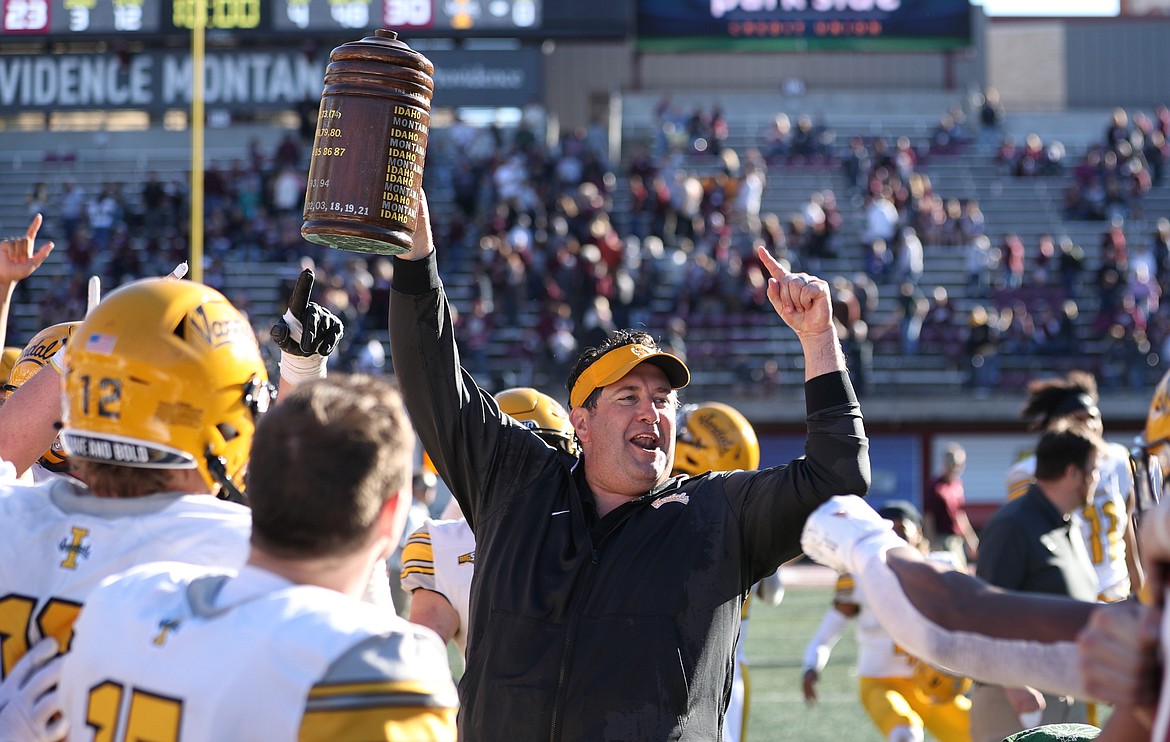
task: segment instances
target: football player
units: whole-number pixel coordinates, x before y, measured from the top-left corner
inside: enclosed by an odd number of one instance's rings
[[[759,467],[760,453],[757,436],[749,421],[735,409],[722,403],[708,402],[700,405],[687,405],[679,410],[673,473],[695,476],[711,471],[754,470]],[[750,675],[744,652],[751,600],[753,593],[772,606],[779,605],[785,595],[779,569],[773,575],[758,582],[744,602],[737,645],[732,691],[725,717],[723,732],[723,742],[738,742],[745,738],[750,704]]]
[[[455,504],[453,511],[444,512],[444,519],[427,521],[411,535],[403,551],[401,578],[403,589],[411,594],[409,620],[433,629],[445,642],[454,641],[462,656],[466,650],[466,637],[469,624],[469,603],[475,556],[474,535]],[[550,396],[531,388],[519,387],[504,390],[494,395],[500,410],[531,431],[551,446],[571,456],[578,455],[573,430],[563,406]]]
[[[247,564],[226,570],[169,561],[146,565],[116,576],[91,593],[77,623],[73,646],[63,665],[59,695],[77,740],[91,738],[95,730],[114,739],[197,740],[429,740],[454,742],[457,699],[443,647],[434,633],[360,599],[373,569],[399,543],[411,497],[411,458],[414,436],[399,394],[389,383],[366,375],[342,375],[303,383],[259,421],[252,447],[248,492],[253,527]]]
[[[52,478],[37,486],[0,486],[0,566],[0,629],[5,637],[0,655],[0,676],[7,677],[30,646],[45,636],[53,637],[63,652],[70,648],[74,621],[91,590],[105,577],[144,562],[167,558],[209,565],[240,566],[246,555],[250,524],[248,509],[207,495],[239,484],[257,416],[266,409],[273,396],[256,340],[243,316],[220,293],[199,284],[149,279],[130,284],[108,296],[75,330],[77,341],[66,346],[64,444],[86,484],[68,477]]]
[[[969,719],[971,702],[964,694],[970,684],[966,679],[944,673],[916,659],[899,646],[878,620],[877,614],[867,606],[869,602],[850,574],[844,572],[838,579],[835,597],[818,630],[806,647],[803,665],[803,690],[806,702],[816,702],[816,684],[849,618],[857,618],[859,692],[862,704],[874,724],[889,742],[922,742],[927,729],[942,742],[970,742]],[[893,531],[911,547],[919,550],[926,546],[922,534],[922,520],[917,508],[907,501],[895,500],[885,504],[877,514],[893,523]],[[956,564],[950,552],[938,552],[939,557],[945,556],[952,567]]]
[[[1136,551],[1134,530],[1130,516],[1134,507],[1134,482],[1130,468],[1130,456],[1127,447],[1117,443],[1108,443],[1104,452],[1098,459],[1099,480],[1091,501],[1081,512],[1079,522],[1098,579],[1098,599],[1104,601],[1122,600],[1141,588],[1141,571]],[[1028,398],[1021,413],[1030,430],[1044,430],[1067,419],[1083,422],[1099,435],[1103,434],[1096,379],[1085,371],[1071,371],[1066,377],[1033,380],[1028,387]],[[1022,496],[1035,480],[1036,456],[1031,454],[1011,467],[1006,477],[1009,500]]]

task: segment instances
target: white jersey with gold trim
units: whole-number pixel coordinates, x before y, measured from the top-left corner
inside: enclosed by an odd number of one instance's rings
[[[855,625],[858,648],[858,676],[872,678],[913,677],[913,667],[910,656],[897,646],[890,635],[881,625],[872,611],[868,610],[862,591],[857,589],[852,575],[841,575],[837,582],[834,602],[852,602],[860,606]]]
[[[474,535],[464,518],[453,520],[428,520],[410,536],[403,550],[401,579],[403,590],[409,592],[418,589],[426,589],[443,595],[458,613],[460,625],[453,639],[461,652],[465,654],[469,620],[469,606],[471,583],[474,571],[475,549]]]
[[[246,560],[251,522],[248,508],[204,495],[165,493],[136,498],[101,498],[87,494],[84,485],[70,477],[58,476],[34,486],[15,484],[0,487],[0,597],[0,635],[4,635],[1,676],[6,674],[31,645],[47,634],[56,637],[62,647],[69,647],[73,622],[89,593],[106,577],[146,562],[168,560],[213,566],[238,567]]]
[[[1131,589],[1126,557],[1125,535],[1129,522],[1127,503],[1133,490],[1133,480],[1129,460],[1129,453],[1123,445],[1111,442],[1106,447],[1107,455],[1099,458],[1100,478],[1091,502],[1079,514],[1078,518],[1085,543],[1097,575],[1099,597],[1104,600],[1120,600],[1128,596]],[[1018,462],[1010,468],[1006,477],[1009,500],[1023,495],[1035,480],[1035,455]]]
[[[74,645],[62,668],[61,699],[65,713],[73,720],[70,739],[93,739],[95,728],[114,739],[280,741],[454,740],[457,699],[444,648],[434,633],[377,607],[322,587],[294,584],[270,572],[246,565],[240,572],[209,572],[207,568],[170,562],[147,565],[115,577],[93,592],[77,624]]]

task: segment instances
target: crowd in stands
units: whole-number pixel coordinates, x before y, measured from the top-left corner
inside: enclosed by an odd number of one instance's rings
[[[736,125],[718,106],[685,110],[665,97],[658,107],[656,135],[630,146],[622,163],[608,162],[604,128],[586,126],[547,143],[527,117],[513,128],[475,127],[461,121],[432,134],[426,173],[447,276],[466,276],[467,296],[456,307],[465,365],[494,386],[560,386],[570,360],[616,326],[644,326],[682,357],[700,328],[749,326],[767,319],[766,274],[752,252],[759,243],[797,270],[812,271],[832,282],[838,327],[862,393],[868,393],[874,354],[941,354],[981,394],[1004,382],[1000,357],[1100,357],[1102,386],[1144,386],[1169,349],[1170,315],[1158,301],[1170,284],[1170,222],[1161,218],[1153,235],[1134,230],[1142,191],[1162,185],[1162,152],[1170,113],[1161,106],[1155,116],[1114,114],[1105,139],[1069,171],[1072,188],[1109,219],[1097,255],[1063,235],[1022,236],[987,223],[978,200],[936,192],[928,161],[977,149],[999,136],[1005,114],[992,90],[978,100],[978,124],[969,125],[961,109],[948,110],[926,142],[851,135],[840,145],[828,122],[779,113],[751,147],[734,147],[728,132]],[[299,235],[307,167],[306,142],[290,133],[269,153],[257,142],[245,160],[212,164],[205,176],[205,280],[216,287],[240,260],[284,261],[294,277],[302,260],[316,265],[321,303],[345,319],[347,335],[336,361],[344,368],[382,369],[389,363],[383,350],[392,260],[308,245]],[[63,244],[75,278],[55,278],[42,304],[42,326],[81,316],[85,305],[85,276],[96,273],[115,285],[137,276],[164,274],[187,256],[188,182],[149,175],[143,183],[110,183],[94,194],[67,180],[55,193],[41,183],[30,190],[28,207],[50,215],[42,234]],[[783,375],[766,349],[704,344],[700,350],[718,354],[740,390],[772,388]],[[830,169],[840,186],[818,189],[785,214],[764,208],[770,178],[793,166]],[[993,155],[1018,176],[1051,176],[1064,172],[1058,147],[1034,135],[1008,160],[1002,147]],[[950,287],[922,283],[934,259],[960,256],[967,283]],[[1092,307],[1092,348],[1076,329],[1084,307]],[[515,359],[503,369],[492,357]],[[880,295],[892,298],[879,313]],[[246,310],[246,296],[231,299]]]

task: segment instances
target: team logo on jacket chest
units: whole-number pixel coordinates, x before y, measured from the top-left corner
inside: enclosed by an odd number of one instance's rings
[[[657,509],[668,503],[677,502],[684,504],[684,505],[689,503],[689,495],[685,493],[674,493],[676,494],[666,495],[655,500],[650,504],[653,508]]]

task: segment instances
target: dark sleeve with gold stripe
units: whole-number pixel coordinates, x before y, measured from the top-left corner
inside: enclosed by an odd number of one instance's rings
[[[371,637],[359,643],[335,660],[326,673],[309,691],[298,739],[304,742],[366,742],[374,740],[455,742],[456,732],[457,694],[451,678],[446,652],[434,635],[412,629]]]

